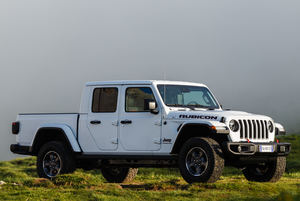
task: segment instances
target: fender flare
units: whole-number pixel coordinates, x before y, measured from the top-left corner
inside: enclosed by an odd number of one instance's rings
[[[210,129],[210,126],[212,126],[206,123],[208,122],[200,122],[188,121],[190,122],[185,122],[180,125],[177,130],[178,131],[176,136],[175,141],[172,147],[171,153],[174,153],[177,149],[179,145],[180,141],[183,137],[181,136],[183,136],[182,131],[185,127],[194,125],[197,126],[202,126],[208,128],[206,129]]]
[[[189,121],[185,122],[178,127],[178,131],[177,136],[177,138],[183,128],[186,126],[193,125],[205,126],[206,127],[212,131],[214,131],[216,133],[225,134],[229,134],[229,129],[226,125],[226,124],[221,122],[215,121]]]
[[[186,126],[192,125],[196,125],[208,127],[208,128],[212,126],[212,124],[210,122],[206,121],[187,121],[189,122],[185,122],[180,125],[177,131],[178,131],[177,136],[177,138],[183,128]]]
[[[282,125],[279,123],[274,123],[275,125],[274,124],[275,130],[275,135],[285,135],[286,134],[286,130],[284,129],[283,125]]]
[[[32,148],[34,146],[37,135],[37,132],[38,134],[40,130],[45,129],[57,129],[61,131],[64,135],[64,137],[68,140],[69,144],[75,153],[76,152],[82,152],[82,151],[79,144],[78,143],[74,133],[70,127],[68,125],[64,124],[43,124],[37,129],[36,134],[31,144],[32,144]]]
[[[220,122],[214,121],[188,121],[183,123],[178,127],[177,132],[178,130],[174,144],[172,148],[171,153],[174,153],[178,145],[178,140],[179,142],[182,137],[182,130],[187,126],[201,126],[206,128],[211,132],[209,133],[220,134],[229,134],[229,130],[225,124]]]

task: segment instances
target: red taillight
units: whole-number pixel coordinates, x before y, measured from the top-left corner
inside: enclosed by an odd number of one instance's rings
[[[251,140],[247,139],[247,142],[250,143],[250,141]]]
[[[279,143],[279,141],[276,137],[276,142]]]
[[[13,122],[12,125],[12,133],[14,134],[18,134],[19,132],[20,127],[20,123],[18,122]]]

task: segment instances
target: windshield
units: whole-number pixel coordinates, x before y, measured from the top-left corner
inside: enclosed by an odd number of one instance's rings
[[[187,107],[192,109],[197,108],[218,109],[219,107],[218,103],[210,92],[206,87],[193,86],[177,85],[157,85],[159,91],[162,98],[164,102],[167,106],[176,107]]]

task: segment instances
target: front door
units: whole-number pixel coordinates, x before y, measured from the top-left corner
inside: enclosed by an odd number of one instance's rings
[[[147,106],[149,101],[155,101],[155,96],[152,89],[149,85],[143,86],[139,85],[135,86],[128,86],[124,85],[122,89],[122,99],[121,103],[122,109],[119,120],[120,124],[120,142],[125,150],[133,151],[152,151],[159,150],[161,146],[160,142],[161,134],[161,112],[158,114],[151,114]]]
[[[107,86],[103,87],[97,87],[93,88],[93,94],[91,102],[91,106],[90,111],[88,115],[88,120],[87,124],[90,132],[96,143],[99,150],[116,150],[118,145],[118,138],[117,140],[118,132],[118,110],[119,112],[118,103],[118,99],[121,87],[115,86]]]

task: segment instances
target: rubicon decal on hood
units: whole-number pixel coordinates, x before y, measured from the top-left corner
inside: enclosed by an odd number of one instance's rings
[[[211,116],[197,115],[179,115],[179,118],[192,119],[206,119],[217,120],[218,116]]]

